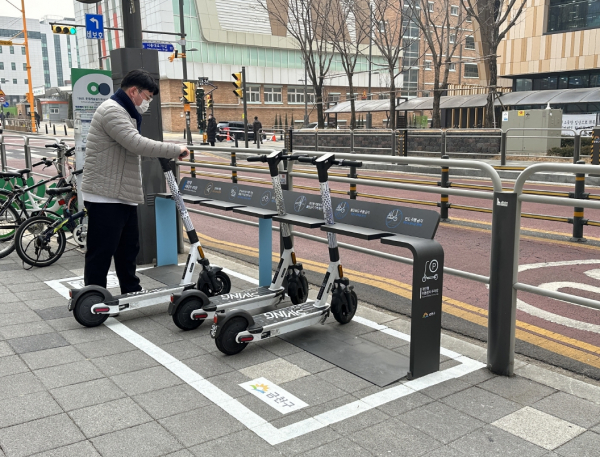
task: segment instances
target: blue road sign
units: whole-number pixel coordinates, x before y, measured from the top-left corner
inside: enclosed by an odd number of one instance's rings
[[[104,34],[103,16],[99,14],[85,14],[86,39],[103,39],[105,35]]]
[[[160,52],[170,52],[168,53],[174,52],[174,45],[172,44],[167,43],[147,42],[143,42],[143,48],[145,49],[149,49],[156,50]]]
[[[8,108],[10,105],[10,103],[9,102],[5,102],[3,105],[3,106]]]

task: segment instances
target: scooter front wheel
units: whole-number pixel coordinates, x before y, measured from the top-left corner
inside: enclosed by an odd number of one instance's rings
[[[109,316],[108,314],[96,314],[92,313],[91,308],[96,304],[104,302],[104,296],[100,293],[96,291],[90,291],[78,298],[73,311],[74,317],[78,323],[86,327],[95,327],[104,323]]]
[[[201,291],[208,297],[225,294],[230,292],[231,288],[231,281],[228,275],[222,271],[218,271],[215,276],[215,279],[217,286],[215,289],[211,283],[202,280],[202,274],[198,279],[197,286],[197,290]]]
[[[215,340],[217,348],[223,353],[227,355],[234,355],[242,351],[249,343],[238,343],[236,340],[237,335],[241,332],[246,330],[248,326],[247,320],[242,317],[235,317],[225,323],[219,334]]]
[[[297,305],[306,302],[308,295],[309,285],[308,287],[308,282],[304,274],[300,274],[298,275],[294,274],[292,275],[288,275],[287,280],[287,293],[291,300],[294,305]]]
[[[340,324],[346,324],[350,322],[353,318],[355,314],[357,307],[357,296],[353,289],[350,293],[350,303],[346,303],[346,300],[341,296],[344,292],[337,293],[332,296],[331,310],[334,317]]]
[[[205,302],[198,297],[194,296],[184,300],[177,308],[177,309],[173,315],[173,321],[176,326],[182,330],[186,331],[189,330],[193,330],[199,327],[204,321],[204,319],[195,320],[191,318],[191,314],[193,311],[201,309],[204,305],[208,304],[208,301]]]

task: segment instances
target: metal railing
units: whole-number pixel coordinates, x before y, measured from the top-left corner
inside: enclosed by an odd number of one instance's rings
[[[31,139],[57,142],[61,140],[55,137],[45,136],[40,136],[30,137],[26,135],[22,135],[10,133],[11,134],[0,134],[0,162],[2,171],[6,171],[11,169],[15,169],[15,167],[9,167],[7,159],[7,146],[23,147],[24,159],[24,168],[28,168],[31,169],[32,159],[32,152],[43,151],[47,152],[49,150],[42,146],[34,146],[29,143]],[[7,142],[6,139],[19,139],[23,142]],[[33,171],[30,173],[42,176],[47,176]],[[45,156],[48,154],[43,154],[41,155]]]

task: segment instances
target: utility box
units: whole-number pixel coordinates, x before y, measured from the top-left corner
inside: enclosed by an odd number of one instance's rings
[[[509,155],[546,155],[551,148],[561,147],[562,110],[558,109],[540,109],[538,110],[514,110],[502,112],[502,130],[507,131],[507,142],[506,153]]]

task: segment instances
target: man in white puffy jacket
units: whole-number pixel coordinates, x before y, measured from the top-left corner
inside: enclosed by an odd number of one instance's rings
[[[185,146],[155,141],[142,136],[140,132],[142,116],[159,90],[158,85],[149,73],[143,70],[133,70],[123,78],[120,89],[110,98],[99,106],[93,117],[87,139],[86,154],[82,184],[83,199],[88,212],[87,250],[85,258],[84,280],[86,285],[97,285],[106,287],[109,268],[113,257],[122,294],[141,290],[140,282],[136,274],[136,258],[139,251],[139,239],[137,213],[137,205],[144,202],[141,171],[141,156],[183,159],[189,152]]]

